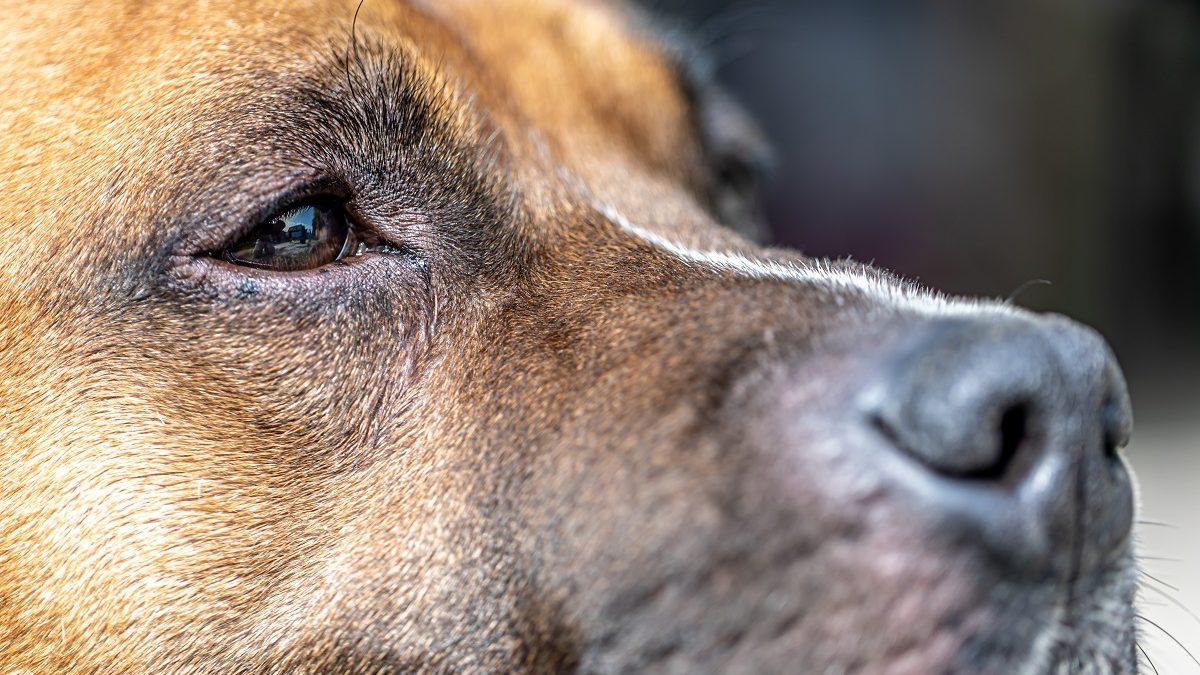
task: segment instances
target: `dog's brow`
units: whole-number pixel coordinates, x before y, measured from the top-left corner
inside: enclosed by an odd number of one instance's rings
[[[215,155],[203,144],[193,144],[198,150],[172,155],[181,165],[222,167],[212,171],[213,180],[172,192],[180,202],[161,206],[161,213],[178,214],[179,227],[168,228],[166,249],[190,251],[192,241],[202,238],[207,246],[216,245],[216,237],[228,236],[233,222],[262,216],[259,211],[274,200],[281,184],[303,184],[318,175],[327,182],[340,182],[377,199],[409,201],[419,210],[446,212],[445,223],[459,222],[449,212],[473,212],[475,224],[491,225],[499,188],[488,165],[492,158],[488,131],[461,96],[423,70],[416,55],[364,35],[360,27],[355,49],[335,48],[313,49],[305,62],[280,75],[278,70],[257,71],[239,85],[248,89],[245,95],[231,96],[227,88],[195,109],[202,137],[231,139]],[[166,173],[183,175],[188,172],[176,168]],[[231,112],[230,100],[239,102]]]

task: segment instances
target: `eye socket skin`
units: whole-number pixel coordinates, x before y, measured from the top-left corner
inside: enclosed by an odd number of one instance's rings
[[[218,256],[233,264],[252,268],[285,272],[315,269],[354,254],[358,245],[357,235],[342,205],[312,201],[296,206],[273,216],[244,235],[238,241],[219,252]]]

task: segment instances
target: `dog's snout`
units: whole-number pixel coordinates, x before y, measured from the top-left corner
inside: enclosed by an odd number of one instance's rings
[[[884,438],[891,452],[907,456],[921,467],[921,499],[983,540],[1004,558],[1036,572],[1050,564],[1061,573],[1083,573],[1124,548],[1132,524],[1132,490],[1128,474],[1115,449],[1126,442],[1132,424],[1124,382],[1106,344],[1092,332],[1064,319],[977,318],[939,320],[920,328],[913,337],[885,355],[878,379],[864,390],[858,401],[861,418]]]

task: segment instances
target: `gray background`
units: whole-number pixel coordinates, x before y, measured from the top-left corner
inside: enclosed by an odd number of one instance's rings
[[[1148,574],[1142,586],[1142,612],[1200,657],[1200,445],[1200,4],[1185,1],[995,0],[900,2],[893,0],[652,0],[652,9],[689,32],[709,52],[718,77],[754,114],[777,150],[777,162],[763,201],[775,241],[818,256],[846,256],[873,262],[946,291],[1006,298],[1032,280],[1050,281],[1023,287],[1017,301],[1031,308],[1062,312],[1094,325],[1111,341],[1125,369],[1136,406],[1137,428],[1128,455],[1141,480],[1139,536]],[[1144,622],[1142,643],[1161,674],[1200,673],[1200,667],[1160,630]]]

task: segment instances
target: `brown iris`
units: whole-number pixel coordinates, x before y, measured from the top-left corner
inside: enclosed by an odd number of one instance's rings
[[[234,264],[276,271],[295,271],[317,268],[340,259],[353,251],[356,242],[344,210],[340,205],[312,203],[298,206],[274,216],[248,233],[231,246],[221,252],[221,257]]]

